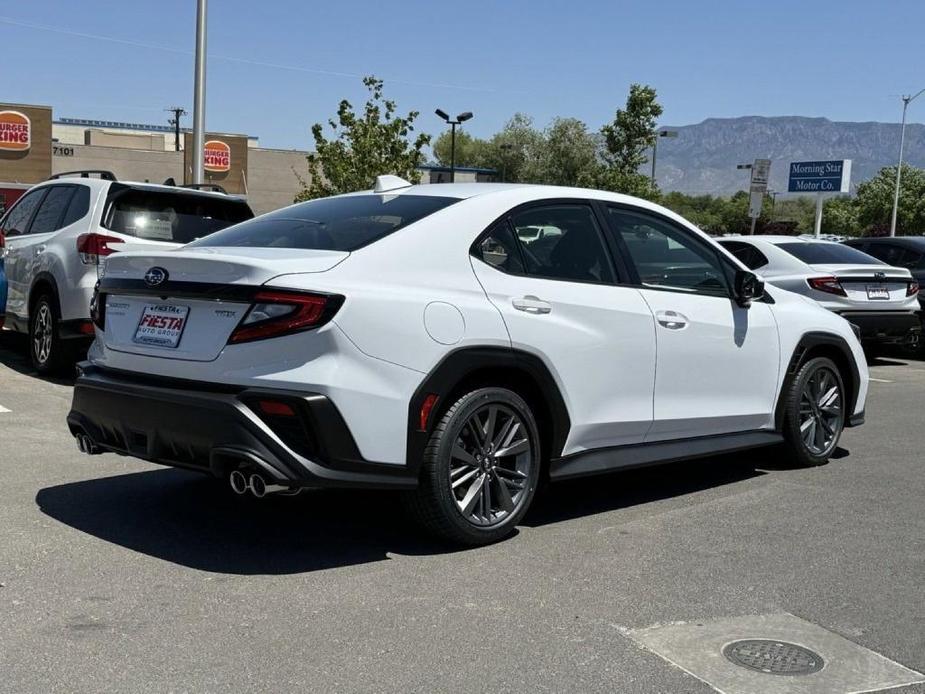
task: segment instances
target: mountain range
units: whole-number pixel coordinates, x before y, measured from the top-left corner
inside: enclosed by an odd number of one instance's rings
[[[865,122],[840,122],[827,119],[796,116],[773,117],[745,116],[736,118],[709,118],[695,125],[659,127],[679,132],[676,138],[659,138],[657,157],[657,179],[662,190],[698,194],[728,195],[748,187],[750,172],[736,169],[737,164],[750,163],[757,158],[771,158],[770,189],[786,193],[789,162],[838,159],[852,159],[851,187],[876,175],[883,166],[895,166],[899,151],[900,125],[895,123]],[[925,124],[907,124],[904,162],[925,168]]]

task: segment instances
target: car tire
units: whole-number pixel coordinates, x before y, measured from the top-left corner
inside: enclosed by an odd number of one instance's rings
[[[509,535],[529,508],[536,491],[541,465],[540,441],[536,421],[528,404],[515,392],[502,388],[481,388],[467,393],[455,401],[446,411],[436,425],[424,451],[418,488],[407,495],[406,502],[411,515],[431,533],[441,538],[465,545],[484,545],[500,540]]]
[[[817,466],[825,463],[836,449],[846,420],[848,403],[843,379],[837,366],[830,358],[818,357],[809,360],[801,366],[786,391],[783,430],[786,444],[794,460],[804,466]]]
[[[62,373],[69,363],[69,351],[61,338],[58,324],[60,319],[60,312],[57,302],[51,294],[46,293],[40,295],[35,301],[30,312],[29,329],[29,336],[30,354],[33,367],[40,375],[50,375]]]

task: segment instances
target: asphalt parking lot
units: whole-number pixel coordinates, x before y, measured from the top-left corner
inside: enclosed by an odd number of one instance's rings
[[[858,663],[874,688],[890,683],[890,662],[925,672],[925,361],[899,357],[874,361],[866,426],[846,432],[836,459],[817,469],[791,469],[774,450],[720,457],[551,486],[515,537],[494,546],[460,552],[426,539],[404,518],[395,495],[322,491],[259,502],[233,497],[225,487],[195,474],[160,468],[110,454],[90,458],[79,453],[63,422],[70,403],[70,382],[36,378],[27,366],[24,341],[6,332],[0,339],[0,692],[214,692],[235,691],[369,692],[508,691],[713,692],[698,667],[670,654],[658,627],[711,628],[719,640],[741,620],[763,619],[800,643],[824,631],[832,641],[872,650],[880,660],[856,661],[819,646],[831,675]],[[758,691],[803,692],[800,678],[746,673],[759,679]],[[892,691],[925,692],[921,682]],[[861,691],[860,686],[845,678],[843,691]],[[901,672],[898,682],[921,679]]]

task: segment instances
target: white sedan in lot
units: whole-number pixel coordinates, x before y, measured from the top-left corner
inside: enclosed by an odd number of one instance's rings
[[[919,285],[907,268],[893,267],[861,251],[842,244],[813,238],[785,236],[728,236],[718,239],[719,244],[771,284],[808,297],[857,326],[861,340],[870,349],[885,344],[916,344],[920,338],[921,323],[917,314]]]
[[[224,477],[236,493],[292,492],[307,487],[373,487],[405,490],[409,507],[429,530],[460,543],[479,544],[504,538],[523,517],[542,478],[562,479],[779,443],[799,464],[816,465],[830,458],[844,427],[862,424],[869,375],[860,345],[847,322],[796,295],[761,283],[755,275],[684,219],[657,205],[627,196],[586,189],[494,184],[414,185],[386,175],[369,191],[305,202],[235,225],[172,252],[119,253],[109,259],[94,302],[95,342],[76,382],[68,424],[82,451],[109,451]]]

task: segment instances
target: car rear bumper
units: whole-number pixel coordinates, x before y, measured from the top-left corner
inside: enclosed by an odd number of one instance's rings
[[[922,323],[918,313],[910,311],[845,311],[838,314],[858,328],[860,340],[864,343],[897,344],[913,343],[918,341],[922,330]]]
[[[239,389],[108,371],[83,361],[73,392],[72,408],[66,420],[72,435],[89,436],[94,449],[122,454],[165,465],[191,469],[222,476],[239,466],[261,472],[278,484],[294,487],[353,487],[406,489],[416,487],[416,478],[402,466],[364,461],[339,411],[325,395],[277,389]],[[269,401],[287,406],[293,414],[266,414],[260,403]]]

